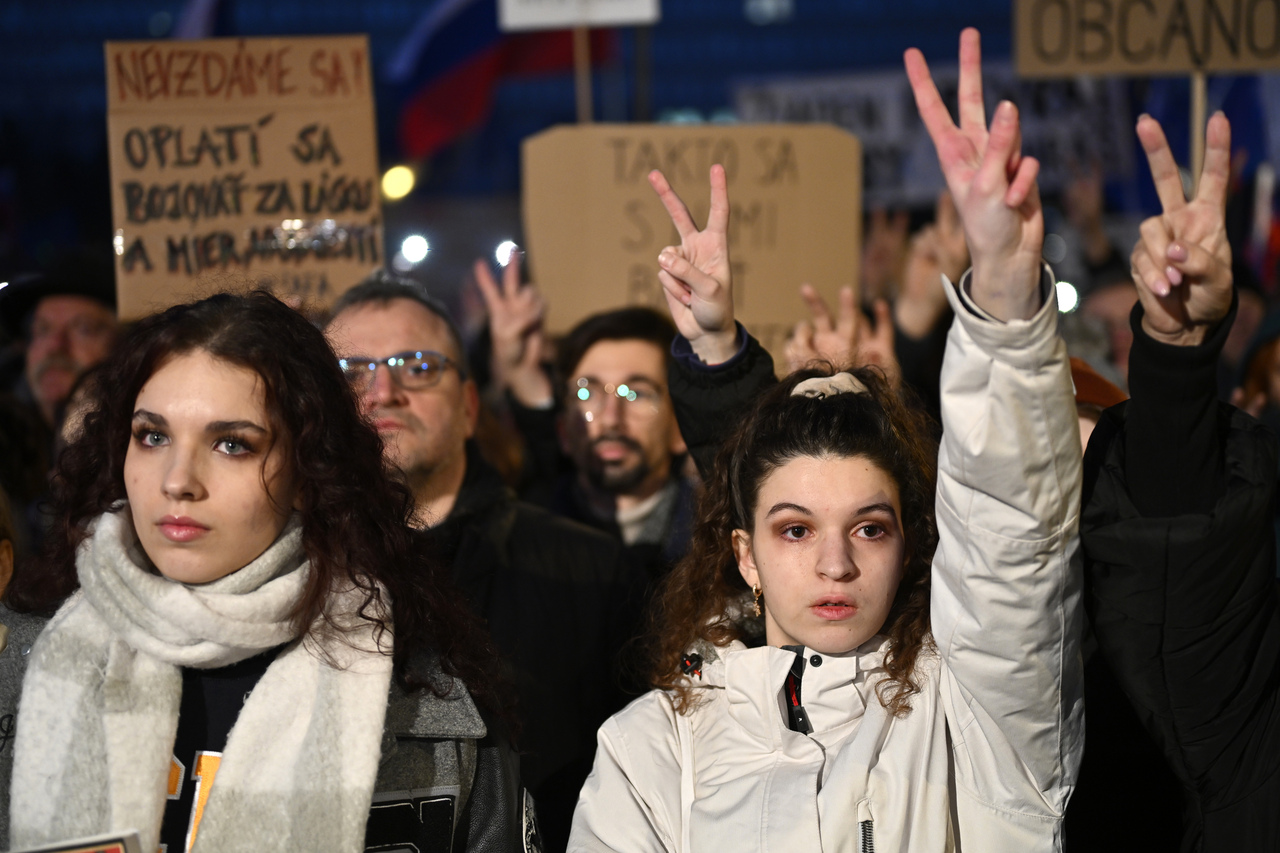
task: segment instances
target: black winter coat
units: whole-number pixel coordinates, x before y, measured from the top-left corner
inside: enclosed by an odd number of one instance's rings
[[[636,634],[645,593],[645,577],[626,555],[620,541],[517,500],[495,471],[469,446],[466,476],[453,510],[442,524],[422,534],[429,548],[452,567],[455,581],[488,627],[515,684],[516,714],[523,730],[519,738],[521,779],[534,796],[546,850],[564,850],[577,797],[594,761],[597,728],[640,690],[624,648]]]
[[[1130,366],[1133,400],[1107,411],[1095,431],[1087,453],[1082,535],[1089,584],[1088,606],[1099,645],[1142,722],[1160,744],[1185,793],[1183,851],[1280,851],[1280,602],[1274,580],[1275,555],[1272,522],[1276,464],[1275,444],[1263,425],[1214,399],[1213,369],[1229,321],[1203,347],[1165,347],[1140,333],[1141,306],[1134,314],[1136,340]]]

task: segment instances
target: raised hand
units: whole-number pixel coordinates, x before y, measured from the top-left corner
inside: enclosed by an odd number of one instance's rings
[[[485,259],[477,259],[473,267],[476,281],[488,309],[493,361],[494,378],[498,385],[506,388],[526,407],[543,407],[553,399],[553,389],[541,362],[545,346],[543,326],[545,304],[538,290],[531,284],[522,284],[520,280],[520,251],[513,251],[503,271],[501,286],[494,278]]]
[[[714,164],[710,171],[710,211],[705,229],[698,229],[687,208],[659,170],[649,173],[649,181],[665,207],[681,240],[680,246],[665,247],[659,255],[659,278],[677,329],[690,343],[695,354],[708,364],[723,363],[736,353],[736,327],[733,314],[732,285],[727,232],[729,209],[726,175],[722,166]]]
[[[838,316],[834,321],[827,303],[811,284],[801,284],[800,293],[813,319],[799,321],[783,348],[790,372],[816,362],[829,362],[838,367],[848,366],[854,363],[858,346],[859,318],[852,287],[841,287],[839,294]]]
[[[972,257],[973,273],[968,292],[979,306],[1001,320],[1026,319],[1034,315],[1041,305],[1040,275],[1044,225],[1036,178],[1040,164],[1033,158],[1021,156],[1020,126],[1016,107],[1008,101],[1000,103],[988,131],[982,94],[980,41],[977,29],[967,28],[960,37],[959,126],[954,123],[934,83],[922,53],[914,47],[905,52],[904,61],[920,114],[934,143],[946,182],[956,205]]]
[[[1190,202],[1185,197],[1178,169],[1160,124],[1146,114],[1138,120],[1137,133],[1147,157],[1164,213],[1142,222],[1140,239],[1131,256],[1131,270],[1144,310],[1143,327],[1149,336],[1170,344],[1191,345],[1201,344],[1211,327],[1225,317],[1230,308],[1232,293],[1231,251],[1225,229],[1225,205],[1230,173],[1230,125],[1224,114],[1217,111],[1208,123],[1204,164],[1197,192]]]
[[[953,282],[959,281],[964,272],[970,266],[970,255],[963,228],[954,200],[948,191],[939,193],[935,206],[935,221],[929,228],[932,232],[932,248],[942,272]]]
[[[812,364],[826,362],[840,367],[869,365],[879,367],[895,387],[900,386],[901,372],[894,350],[894,329],[889,306],[885,300],[879,298],[874,304],[875,322],[868,321],[857,308],[851,287],[840,288],[838,317],[833,320],[828,305],[818,292],[808,283],[801,286],[801,295],[809,309],[813,319],[799,322],[785,345],[784,352],[790,372]]]
[[[896,211],[890,216],[883,207],[871,210],[867,232],[863,245],[861,262],[862,270],[861,286],[863,299],[890,298],[896,294],[907,256],[909,233],[909,217],[905,210]]]
[[[958,282],[969,264],[968,251],[958,214],[949,193],[943,191],[937,200],[935,222],[923,228],[913,237],[899,296],[894,305],[894,316],[898,330],[911,339],[921,340],[932,331],[947,311],[947,299],[942,280],[944,274],[951,282]]]

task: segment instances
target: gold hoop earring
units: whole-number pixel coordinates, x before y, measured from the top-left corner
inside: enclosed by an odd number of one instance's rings
[[[752,585],[752,593],[754,597],[753,608],[753,615],[756,617],[760,617],[762,613],[761,607],[762,589],[759,585]]]

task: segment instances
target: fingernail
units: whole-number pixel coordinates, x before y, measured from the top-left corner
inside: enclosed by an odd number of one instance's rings
[[[1182,275],[1180,271],[1171,266],[1167,266],[1165,272],[1170,285],[1177,286],[1182,283]]]
[[[664,251],[659,254],[658,259],[659,264],[663,266],[669,266],[671,262],[671,253]]]
[[[1144,113],[1140,114],[1137,120],[1139,122],[1150,118],[1150,114],[1144,112]]]
[[[997,107],[998,117],[1001,121],[1009,121],[1013,118],[1014,104],[1008,100],[1002,100]]]
[[[1154,284],[1152,290],[1159,296],[1164,297],[1169,295],[1171,291],[1171,287],[1168,282],[1163,279],[1158,279]]]
[[[1167,253],[1167,257],[1171,260],[1178,262],[1186,262],[1188,255],[1186,246],[1178,242],[1173,242],[1168,246]]]

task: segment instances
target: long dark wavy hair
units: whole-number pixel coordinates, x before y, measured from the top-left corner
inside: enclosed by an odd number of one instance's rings
[[[656,601],[650,679],[656,688],[672,691],[677,711],[687,713],[695,703],[695,692],[681,667],[686,654],[701,643],[720,647],[764,632],[760,625],[751,625],[744,606],[749,590],[737,567],[731,536],[735,529],[752,530],[759,489],[768,475],[795,457],[865,457],[887,472],[899,487],[906,552],[905,570],[886,622],[879,632],[890,639],[884,663],[888,676],[878,687],[879,700],[896,717],[910,712],[910,697],[920,689],[914,677],[917,656],[931,641],[929,616],[930,567],[937,540],[934,516],[936,449],[925,414],[907,405],[876,368],[850,370],[868,388],[866,393],[845,393],[819,398],[791,395],[797,384],[814,376],[830,376],[832,370],[809,369],[796,372],[762,395],[721,448],[698,505],[692,541],[688,553],[668,577]]]
[[[361,414],[356,400],[320,330],[267,292],[220,294],[145,318],[120,342],[93,386],[80,436],[60,454],[53,481],[53,525],[40,562],[6,593],[5,602],[17,611],[51,613],[78,587],[75,557],[90,522],[126,499],[123,471],[136,398],[145,382],[170,358],[197,351],[254,371],[264,383],[266,408],[274,434],[287,440],[287,456],[297,486],[304,550],[311,563],[310,579],[292,614],[298,636],[339,630],[333,591],[355,586],[365,596],[359,612],[383,634],[394,626],[393,652],[397,676],[407,689],[425,687],[439,693],[449,688],[432,678],[432,668],[415,663],[434,655],[445,674],[461,679],[480,702],[506,718],[505,702],[490,690],[497,658],[490,641],[453,587],[447,568],[429,559],[411,531],[413,496],[384,460],[382,441]]]

